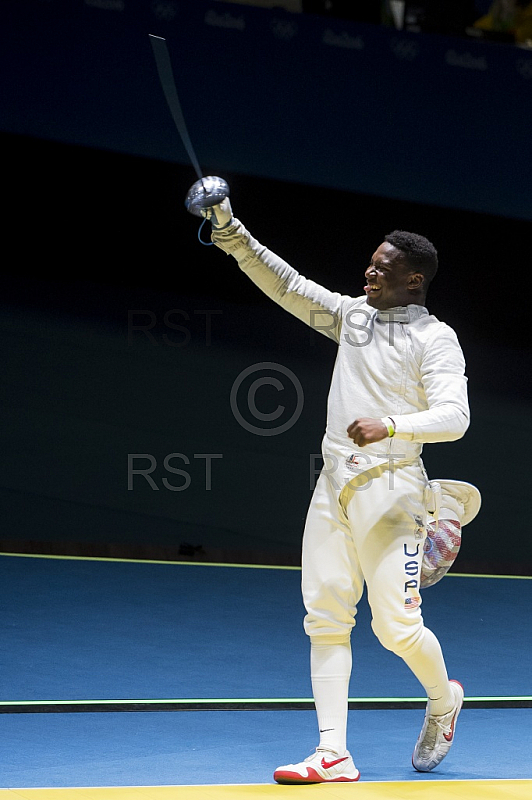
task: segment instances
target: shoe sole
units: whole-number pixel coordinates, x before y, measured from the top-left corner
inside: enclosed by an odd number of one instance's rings
[[[355,778],[344,776],[339,776],[335,778],[327,779],[321,778],[317,772],[312,767],[307,768],[309,774],[307,778],[294,774],[294,778],[288,775],[289,774],[281,775],[274,773],[274,779],[278,784],[289,785],[296,785],[324,783],[347,782],[357,782],[360,778],[360,771]]]

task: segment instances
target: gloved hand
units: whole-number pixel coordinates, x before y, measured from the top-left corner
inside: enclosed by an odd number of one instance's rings
[[[219,230],[226,228],[231,224],[233,218],[231,205],[228,197],[226,197],[221,203],[210,207],[201,209],[201,215],[207,219],[209,219],[214,229]]]

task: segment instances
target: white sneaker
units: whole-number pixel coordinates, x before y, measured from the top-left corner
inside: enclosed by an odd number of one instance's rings
[[[347,750],[342,757],[331,751],[318,749],[302,762],[279,767],[274,772],[274,780],[281,784],[307,784],[333,782],[355,782],[359,780],[360,773],[354,764],[349,752]]]
[[[452,680],[448,682],[455,699],[455,704],[452,710],[446,714],[437,716],[429,714],[429,703],[427,707],[424,723],[413,752],[412,763],[415,769],[421,772],[429,772],[439,765],[445,757],[453,744],[456,721],[462,706],[464,695],[464,689],[458,681]]]

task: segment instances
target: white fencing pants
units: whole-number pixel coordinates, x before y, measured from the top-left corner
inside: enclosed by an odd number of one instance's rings
[[[360,475],[339,491],[323,472],[319,477],[308,513],[303,542],[302,571],[303,598],[307,612],[303,625],[314,649],[311,661],[314,694],[320,727],[332,708],[340,728],[340,710],[347,706],[347,688],[351,666],[345,651],[365,582],[372,614],[372,628],[383,646],[402,657],[418,678],[435,704],[433,713],[443,713],[440,709],[452,706],[447,674],[440,646],[435,636],[424,627],[421,612],[420,577],[427,514],[424,501],[427,479],[420,462],[392,469],[383,465]],[[332,749],[343,749],[336,744]]]
[[[382,644],[402,657],[415,649],[423,632],[419,586],[427,514],[423,503],[427,481],[421,466],[415,463],[393,470],[384,465],[359,475],[340,491],[335,488],[323,472],[319,477],[308,513],[303,541],[302,572],[303,599],[306,607],[305,630],[312,637],[317,636],[339,641],[347,637],[355,623],[356,609],[366,582],[372,617],[372,627]]]

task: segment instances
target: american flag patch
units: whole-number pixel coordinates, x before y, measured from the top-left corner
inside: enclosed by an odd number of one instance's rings
[[[404,606],[406,610],[411,610],[416,608],[420,606],[421,600],[422,599],[418,596],[419,597],[412,597],[406,598]]]

